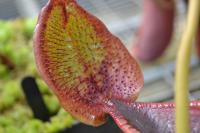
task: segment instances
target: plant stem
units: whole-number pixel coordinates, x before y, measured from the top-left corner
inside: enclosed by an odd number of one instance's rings
[[[175,93],[176,107],[176,133],[188,133],[190,132],[189,115],[189,106],[188,91],[189,83],[188,83],[190,58],[191,56],[192,43],[194,38],[197,31],[199,19],[200,11],[200,0],[190,0],[189,2],[189,6],[187,22],[184,33],[183,33],[180,46],[177,57],[176,72],[176,80],[175,87],[176,95]]]

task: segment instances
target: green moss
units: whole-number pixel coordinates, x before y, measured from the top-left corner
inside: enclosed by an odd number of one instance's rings
[[[26,19],[24,22],[23,28],[24,34],[27,38],[31,38],[33,35],[34,29],[36,25],[37,21],[37,19],[35,18],[33,19]]]
[[[39,120],[34,119],[32,120],[31,120],[26,123],[25,124],[22,129],[22,132],[27,133],[39,133],[45,130],[44,128],[43,130],[43,123]]]
[[[52,96],[44,95],[44,100],[48,108],[50,113],[53,114],[59,110],[60,106],[58,100],[54,95]],[[49,103],[51,104],[48,104]]]
[[[40,77],[37,71],[34,59],[32,47],[32,39],[31,41],[36,20],[34,19],[30,19],[26,20],[17,20],[10,22],[0,21],[0,53],[5,55],[9,60],[13,62],[15,66],[15,69],[11,71],[7,69],[5,65],[0,62],[0,133],[55,133],[64,128],[69,127],[74,123],[73,118],[66,112],[61,108],[57,98],[55,96]],[[46,104],[51,114],[57,114],[51,118],[50,122],[43,122],[34,118],[32,112],[25,99],[23,92],[21,88],[21,79],[28,75],[30,75],[35,77],[40,90],[42,94]]]
[[[4,131],[4,133],[20,133],[22,132],[18,129],[20,128],[15,127],[14,125],[9,125],[11,126],[6,127]]]
[[[13,119],[8,118],[4,116],[0,116],[0,127],[3,127],[1,128],[6,127],[10,125],[14,124],[12,120]]]
[[[9,76],[9,72],[6,66],[1,64],[0,65],[0,72],[1,78],[8,78]]]
[[[42,93],[45,94],[51,94],[51,93],[48,87],[44,81],[41,79],[39,78],[36,80],[37,84],[41,87],[39,88]]]
[[[2,43],[2,44],[6,42],[10,39],[13,34],[12,29],[12,25],[11,27],[12,23],[10,22],[0,21],[0,30],[1,28],[0,33],[0,43]]]
[[[68,128],[72,126],[72,124],[74,121],[72,117],[62,109],[61,109],[57,115],[57,116],[51,118],[51,122],[50,123],[46,123],[45,127],[48,133],[56,133],[58,130],[63,129],[67,127],[68,127]]]

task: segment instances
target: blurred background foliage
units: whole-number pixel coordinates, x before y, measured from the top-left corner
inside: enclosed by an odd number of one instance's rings
[[[65,111],[61,108],[56,97],[52,93],[38,74],[35,64],[33,54],[32,43],[32,39],[33,33],[36,23],[36,18],[32,19],[19,19],[12,21],[0,21],[0,68],[0,133],[53,133],[63,129],[67,127],[71,127],[74,122],[73,118]],[[35,77],[38,85],[48,109],[51,115],[56,114],[51,118],[49,122],[43,122],[38,119],[35,119],[31,110],[27,104],[24,94],[21,88],[21,80],[25,77],[30,75]]]

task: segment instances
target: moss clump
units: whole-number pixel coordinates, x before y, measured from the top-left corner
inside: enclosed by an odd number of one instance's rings
[[[0,21],[0,55],[3,55],[3,57],[6,57],[6,61],[0,57],[0,133],[55,133],[67,127],[71,127],[75,121],[70,115],[61,108],[59,103],[57,99],[53,93],[50,90],[41,78],[37,72],[34,60],[32,48],[32,37],[34,29],[36,23],[36,19],[25,19],[21,20],[18,20],[6,22],[7,21]],[[54,115],[49,122],[43,122],[39,120],[34,118],[32,112],[30,108],[27,104],[26,100],[21,88],[21,82],[22,78],[26,77],[27,75],[35,77],[38,85],[48,109],[50,114]],[[11,70],[10,65],[14,66]]]

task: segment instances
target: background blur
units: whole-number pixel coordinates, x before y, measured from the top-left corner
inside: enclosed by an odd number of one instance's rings
[[[177,8],[175,28],[173,39],[170,46],[163,56],[163,57],[153,63],[149,64],[145,64],[141,63],[142,68],[144,73],[145,85],[141,94],[138,101],[169,101],[173,100],[174,87],[174,81],[175,59],[176,53],[180,37],[180,35],[182,32],[183,21],[185,20],[186,11],[184,3],[178,1]],[[140,22],[142,12],[141,11],[142,0],[77,0],[80,4],[80,5],[103,21],[112,33],[119,37],[124,43],[129,50],[133,42],[133,40]],[[11,23],[19,23],[23,17],[23,19],[35,19],[42,7],[46,4],[47,0],[0,0],[0,20],[5,20]],[[194,52],[191,63],[190,87],[191,93],[190,97],[192,100],[200,98],[200,81],[199,83],[200,75],[200,71],[199,62]],[[4,81],[1,81],[1,74],[0,76],[0,89],[3,85]],[[31,43],[31,36],[27,43]],[[0,90],[0,94],[4,91]],[[0,37],[1,35],[1,28],[0,30]],[[51,108],[56,108],[55,106]],[[33,60],[31,60],[33,63],[34,64]],[[31,46],[29,49],[31,50]],[[1,107],[0,112],[1,114]],[[6,79],[9,80],[9,78]]]
[[[142,1],[138,0],[81,0],[77,0],[84,8],[102,20],[106,24],[110,31],[120,38],[124,43],[129,50],[131,45],[134,38],[134,34],[136,34],[136,30],[139,25],[140,21],[141,13],[141,7]],[[179,40],[180,34],[182,31],[181,27],[184,19],[185,19],[185,12],[186,12],[184,3],[183,4],[181,0],[177,6],[177,15],[175,27],[175,32],[173,41],[171,42],[171,46],[161,59],[154,63],[149,65],[143,65],[142,63],[145,79],[145,86],[143,91],[139,100],[142,101],[157,101],[170,100],[173,96],[173,89],[174,79],[173,75],[174,69],[174,58],[176,53],[177,45]],[[47,1],[48,0],[0,0],[0,19],[12,19],[22,17],[33,17],[37,16],[40,10]],[[197,59],[193,55],[192,61],[191,84],[191,88],[192,92],[195,91],[195,95],[191,95],[191,98],[194,99],[200,95],[196,91],[200,86],[200,82],[198,82],[200,68],[196,67],[198,63]]]

